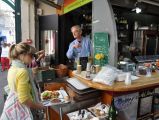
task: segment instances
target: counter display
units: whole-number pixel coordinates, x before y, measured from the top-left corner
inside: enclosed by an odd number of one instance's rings
[[[150,87],[155,87],[159,86],[159,75],[158,73],[154,73],[151,77],[142,76],[138,79],[134,80],[131,85],[125,85],[125,83],[123,82],[119,82],[117,81],[113,84],[115,85],[110,86],[99,83],[93,82],[89,79],[88,80],[85,76],[86,72],[84,71],[80,74],[74,74],[74,77],[78,78],[78,80],[90,87],[106,91],[115,92],[125,92],[138,91],[143,89],[152,88]]]
[[[153,101],[155,92],[155,88],[159,87],[159,76],[158,72],[154,72],[151,77],[143,76],[139,76],[137,79],[133,80],[132,81],[131,85],[125,85],[125,82],[123,81],[115,81],[113,85],[111,86],[99,83],[92,81],[93,77],[92,79],[87,79],[85,76],[86,72],[84,70],[81,74],[77,74],[74,72],[73,71],[75,77],[81,82],[86,85],[92,88],[98,89],[103,91],[102,96],[102,102],[106,104],[111,104],[113,97],[115,100],[115,105],[119,112],[119,118],[126,120],[132,119],[132,120],[148,118],[153,118],[157,113],[156,112],[154,113]]]
[[[57,106],[50,106],[48,107],[47,116],[51,119],[57,120],[61,119],[65,120],[69,120],[69,116],[67,116],[67,114],[72,113],[81,109],[86,109],[100,102],[103,104],[107,105],[111,105],[113,97],[114,99],[114,103],[117,110],[121,112],[118,113],[119,117],[121,117],[126,120],[127,120],[131,119],[129,117],[133,118],[133,120],[140,119],[147,117],[152,117],[158,114],[157,109],[155,104],[155,112],[153,108],[153,103],[155,90],[159,85],[159,76],[158,72],[153,73],[151,77],[141,76],[137,77],[132,81],[131,85],[125,85],[125,81],[115,81],[113,85],[112,86],[106,85],[100,83],[94,82],[92,80],[95,76],[95,74],[90,77],[91,78],[86,78],[86,71],[82,71],[81,74],[76,74],[76,73],[72,71],[71,76],[72,74],[74,78],[67,78],[61,83],[53,82],[44,84],[44,90],[49,90],[54,91],[59,90],[62,86],[70,97],[70,103],[61,107],[60,112],[59,112],[58,108],[55,107]],[[97,94],[94,94],[96,90],[101,93],[97,95],[99,96],[93,97]],[[155,103],[158,103],[157,102],[157,98],[155,98]],[[64,118],[60,118],[61,113],[63,117]],[[132,111],[133,108],[133,113]],[[155,113],[152,112],[154,111]]]

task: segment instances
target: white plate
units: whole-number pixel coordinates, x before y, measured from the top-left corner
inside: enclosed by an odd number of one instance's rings
[[[59,94],[60,94],[58,99],[62,101],[61,102],[55,103],[51,102],[51,100],[42,101],[42,104],[45,106],[50,106],[64,104],[69,102],[70,101],[65,101],[65,99],[64,98],[68,96],[68,95],[65,90],[58,90]]]
[[[118,75],[118,76],[116,81],[123,82],[121,81],[125,81],[126,77],[126,73],[125,73]],[[131,76],[131,80],[133,81],[139,79],[139,77],[132,75]]]
[[[101,119],[104,118],[106,118],[108,115],[109,110],[109,106],[108,106],[104,104],[98,103],[97,105],[89,108],[87,109],[90,111],[97,117]],[[103,111],[104,113],[105,114],[100,116],[98,115],[93,111],[91,110],[94,109],[103,110]],[[107,107],[104,109],[104,111],[102,107],[103,106]]]
[[[69,118],[69,120],[91,120],[87,118],[84,117],[86,117],[85,115],[82,119],[81,117],[82,117],[81,113],[79,116],[78,113],[79,115],[79,111],[74,111],[76,112],[68,113],[67,115]],[[84,111],[86,112],[84,113],[91,117],[91,119],[95,117],[92,113],[85,109],[82,109],[81,112]]]
[[[139,77],[132,75],[131,76],[131,80],[135,80],[139,79]]]
[[[78,90],[84,90],[89,88],[89,87],[81,82],[76,78],[68,78],[70,79],[66,79],[68,80],[66,81]]]

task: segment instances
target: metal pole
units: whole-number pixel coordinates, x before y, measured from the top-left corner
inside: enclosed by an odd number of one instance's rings
[[[46,112],[47,116],[47,120],[50,120],[49,109],[49,107],[47,107],[47,114]]]
[[[16,38],[16,43],[22,42],[21,41],[21,0],[15,0],[15,24]]]
[[[62,108],[61,107],[59,108],[60,112],[60,120],[63,120],[63,115],[62,117],[63,112],[62,114]]]

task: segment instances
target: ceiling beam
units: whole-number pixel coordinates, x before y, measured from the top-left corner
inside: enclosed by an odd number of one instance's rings
[[[61,6],[57,4],[56,4],[53,2],[46,0],[40,0],[40,1],[53,7],[60,10],[61,8]]]
[[[157,2],[150,0],[138,0],[138,2],[142,2],[156,6],[159,6],[159,2]]]

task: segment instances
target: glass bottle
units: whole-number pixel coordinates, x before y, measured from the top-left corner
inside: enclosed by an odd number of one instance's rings
[[[88,62],[87,64],[86,73],[86,78],[90,78],[91,70],[91,63]]]
[[[89,51],[87,57],[88,55],[88,62],[92,64],[92,58],[90,53]]]
[[[151,72],[151,67],[147,67],[146,72],[146,77],[151,77],[152,73],[151,75],[152,70]]]
[[[75,71],[77,69],[77,65],[80,65],[80,53],[78,53],[76,59],[75,57],[74,66]]]
[[[109,109],[108,116],[108,120],[117,120],[117,111],[114,104],[114,100],[113,98],[111,105]]]
[[[80,65],[80,53],[78,53],[78,55],[76,59],[76,64],[79,65]]]

